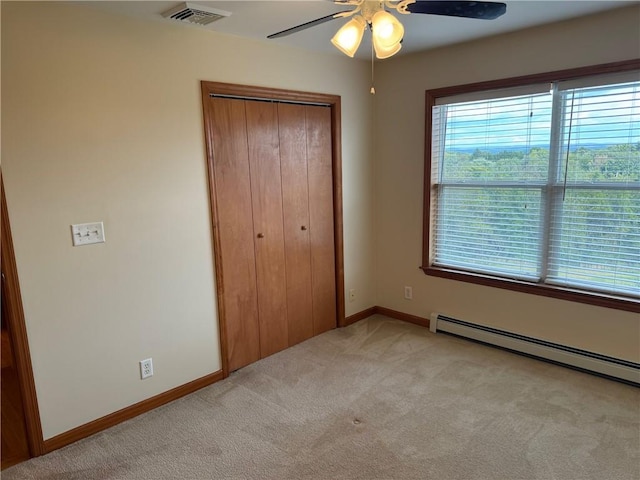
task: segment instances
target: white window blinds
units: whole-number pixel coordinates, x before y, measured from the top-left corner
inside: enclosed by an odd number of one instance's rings
[[[582,85],[568,82],[557,84],[542,93],[539,85],[523,95],[522,90],[505,90],[502,96],[493,89],[484,99],[479,91],[470,96],[439,99],[432,110],[431,194],[432,266],[632,296],[640,296],[640,81],[630,81],[627,75],[623,84],[591,79]]]
[[[562,183],[564,201],[558,201],[551,213],[549,269],[548,279],[551,283],[640,296],[640,82],[604,86],[569,89],[561,92],[562,108],[560,158],[556,188]]]

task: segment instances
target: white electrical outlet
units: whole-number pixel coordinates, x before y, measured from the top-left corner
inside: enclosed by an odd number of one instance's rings
[[[412,300],[412,287],[410,286],[405,286],[404,289],[404,298],[408,300]]]
[[[140,364],[140,369],[141,379],[145,379],[150,377],[153,376],[153,367],[152,358],[148,358],[139,362]]]
[[[356,290],[354,289],[350,289],[349,292],[349,301],[351,302],[355,301],[356,297]]]

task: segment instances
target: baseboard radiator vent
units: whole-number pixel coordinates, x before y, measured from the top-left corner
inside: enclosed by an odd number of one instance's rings
[[[566,346],[509,332],[448,317],[434,312],[430,317],[430,330],[435,333],[443,332],[491,345],[522,354],[624,382],[636,386],[640,386],[640,364]]]

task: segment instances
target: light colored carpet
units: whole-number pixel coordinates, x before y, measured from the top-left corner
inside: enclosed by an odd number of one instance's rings
[[[441,334],[433,335],[427,329],[376,315],[347,328],[331,331],[238,371],[225,380],[172,403],[48,455],[31,460],[2,472],[3,480],[32,479],[70,480],[109,479],[406,479],[640,479],[640,389]]]

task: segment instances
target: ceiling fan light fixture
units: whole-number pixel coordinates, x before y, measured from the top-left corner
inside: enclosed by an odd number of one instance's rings
[[[338,31],[331,40],[332,44],[341,51],[350,57],[354,57],[355,54],[362,40],[366,26],[366,22],[362,16],[355,16],[342,27]]]
[[[374,35],[373,37],[373,44],[376,56],[379,59],[385,59],[390,57],[394,55],[400,51],[402,45],[399,41],[395,45],[386,46],[379,41]]]
[[[482,1],[452,0],[446,1],[424,0],[333,0],[335,4],[354,8],[350,10],[345,10],[310,21],[267,36],[269,39],[283,37],[337,18],[351,18],[336,34],[331,40],[333,45],[350,57],[354,57],[363,37],[365,28],[370,27],[372,33],[374,48],[379,59],[387,58],[397,53],[400,49],[404,34],[404,27],[395,15],[400,14],[425,14],[476,19],[493,20],[503,15],[506,11],[507,4],[501,2],[491,1]],[[393,15],[386,10],[395,11]]]
[[[403,38],[404,32],[404,27],[395,16],[384,10],[378,10],[373,16],[371,20],[372,26],[372,36],[382,47],[387,48],[395,47]]]

